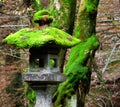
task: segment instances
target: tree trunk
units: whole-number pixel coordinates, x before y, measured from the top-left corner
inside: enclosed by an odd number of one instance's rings
[[[95,32],[96,22],[97,10],[99,2],[99,0],[91,0],[93,1],[87,0],[81,0],[80,6],[79,10],[76,24],[74,33],[76,37],[80,38],[82,41],[86,41],[94,35],[95,35],[96,31]],[[85,60],[86,64],[82,64],[83,66],[87,66],[88,67],[88,71],[86,75],[87,77],[87,81],[85,80],[80,80],[79,87],[78,85],[77,92],[77,107],[84,107],[85,101],[85,97],[88,92],[89,92],[91,77],[91,69],[89,65],[93,64],[89,61],[90,59],[91,61],[94,56],[96,48],[97,50],[98,45],[97,45],[91,50],[90,50],[91,52],[89,53],[89,57],[88,57],[82,62],[84,62]],[[97,43],[98,41],[96,38],[94,42]],[[93,44],[95,43],[91,44],[91,45],[95,45]],[[78,48],[83,48],[81,47],[80,47]],[[84,51],[86,51],[85,49]],[[80,33],[77,33],[78,32]]]
[[[56,97],[55,103],[55,107],[60,107],[58,106],[67,107],[68,102],[66,105],[65,99],[71,99],[77,92],[77,107],[84,107],[85,101],[85,97],[86,95],[89,91],[91,76],[91,61],[94,56],[94,54],[99,45],[99,42],[95,34],[96,21],[97,9],[99,1],[100,0],[81,0],[79,10],[78,9],[77,19],[74,30],[74,36],[82,40],[82,42],[76,46],[72,48],[69,59],[65,68],[64,73],[68,77],[66,81],[60,85],[59,86],[57,91],[55,94],[55,99]],[[68,106],[71,107],[72,107],[72,105]]]

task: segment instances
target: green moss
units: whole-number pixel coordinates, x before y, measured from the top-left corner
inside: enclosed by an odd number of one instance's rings
[[[74,89],[72,89],[72,83],[71,85],[67,79],[66,81],[60,84],[57,90],[59,90],[54,94],[53,98],[55,98],[56,102],[55,101],[54,107],[59,107],[61,103],[61,99],[65,99],[64,98],[65,95],[69,95],[70,93],[74,91]],[[66,89],[67,89],[67,90],[66,91]]]
[[[50,14],[47,10],[41,10],[37,12],[34,14],[33,20],[34,22],[43,20],[44,16],[45,15],[49,15],[45,18],[47,18],[47,19],[52,21],[53,19],[52,15],[51,17]]]
[[[29,87],[26,93],[26,96],[28,100],[32,100],[36,98],[36,95],[32,88],[31,88],[28,86]]]
[[[80,11],[79,9],[79,17],[78,15],[79,19],[77,21],[75,26],[76,26],[74,30],[75,34],[74,33],[75,37],[76,37],[83,41],[86,41],[91,35],[95,33],[95,29],[96,23],[95,25],[96,21],[96,11],[88,12],[86,10],[84,11]]]
[[[74,93],[75,93],[80,81],[80,80],[84,80],[89,83],[88,73],[89,71],[89,66],[86,66],[86,60],[87,60],[91,57],[92,57],[94,53],[93,50],[96,50],[99,44],[99,42],[96,36],[97,35],[92,35],[92,36],[88,38],[86,42],[82,42],[77,45],[71,49],[70,55],[69,59],[65,68],[64,74],[67,75],[67,80],[60,85],[57,92],[56,91],[55,96],[57,96],[57,99],[55,103],[55,107],[56,107],[61,103],[61,99],[65,96],[69,97],[70,96]]]
[[[86,0],[86,8],[87,12],[89,12],[97,10],[98,5],[99,1],[100,0],[93,0],[95,1],[91,0]]]
[[[51,26],[61,29],[63,25],[62,26],[63,20],[61,17],[61,13],[56,10],[55,7],[51,7],[53,8],[51,11],[51,16],[52,14],[55,20],[54,19],[52,24],[51,22]],[[62,20],[61,21],[61,19],[62,19]]]
[[[39,10],[40,9],[41,9],[42,6],[40,0],[34,0],[35,4]]]
[[[34,14],[34,17],[38,17],[44,15],[50,15],[50,14],[48,10],[41,10],[37,12]]]
[[[39,47],[45,45],[47,43],[51,44],[52,43],[53,43],[62,47],[71,47],[79,43],[81,41],[71,36],[67,33],[63,32],[63,31],[56,28],[51,27],[47,27],[45,28],[40,30],[36,28],[31,29],[29,28],[24,28],[13,34],[10,34],[7,38],[6,36],[5,41],[9,44],[15,45],[19,48],[24,48]]]
[[[71,1],[69,0],[63,0],[64,3],[69,2]]]
[[[79,69],[79,65],[84,65],[84,61],[88,58],[90,53],[91,53],[92,50],[97,49],[98,45],[99,47],[99,42],[96,36],[94,35],[89,38],[88,39],[86,42],[82,42],[77,45],[76,46],[72,48],[70,55],[69,60],[66,66],[65,74],[69,74],[69,73],[74,71],[75,73],[75,70]],[[73,62],[74,60],[74,64]]]
[[[91,11],[96,10],[96,6],[90,1],[92,0],[86,0],[86,6],[87,12]]]
[[[59,1],[60,7],[59,11],[58,9],[56,9],[55,3],[54,5],[54,0],[52,0],[50,5],[49,10],[51,14],[54,18],[56,20],[53,20],[52,24],[51,22],[51,26],[56,27],[60,29],[63,29],[64,31],[68,31],[68,30],[70,26],[69,22],[70,24],[70,16],[69,18],[70,14],[70,2]]]
[[[43,7],[40,0],[28,0],[30,1],[26,0],[22,0],[25,2],[29,2],[30,5],[29,5],[31,9],[32,10],[27,11],[33,14],[37,9],[37,11],[43,9]]]

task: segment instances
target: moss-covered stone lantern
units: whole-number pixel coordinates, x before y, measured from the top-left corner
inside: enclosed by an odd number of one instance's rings
[[[52,99],[51,101],[52,92],[53,88],[52,90],[53,85],[63,82],[67,78],[60,72],[59,63],[59,54],[61,49],[63,49],[71,47],[79,43],[81,41],[73,37],[67,33],[63,31],[53,27],[48,26],[52,21],[53,20],[48,11],[46,10],[41,10],[43,11],[39,11],[34,15],[33,22],[38,24],[38,26],[33,28],[24,28],[13,34],[11,34],[5,38],[5,41],[9,44],[15,45],[19,48],[29,48],[30,55],[29,60],[30,67],[29,71],[25,74],[23,74],[23,80],[29,83],[29,84],[36,92],[36,103],[35,107],[52,107]],[[45,102],[43,103],[43,98]]]

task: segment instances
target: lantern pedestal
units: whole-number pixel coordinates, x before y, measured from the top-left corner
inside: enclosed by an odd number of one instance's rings
[[[31,86],[34,91],[35,91],[36,95],[36,102],[35,107],[53,107],[52,100],[52,95],[56,89],[56,85],[43,85],[39,86]]]
[[[27,73],[22,75],[23,80],[28,83],[31,88],[35,91],[36,95],[36,102],[35,107],[53,107],[52,100],[52,95],[56,89],[57,84],[58,84],[66,80],[66,77],[62,74],[58,72],[57,73],[53,72],[55,73],[47,72],[42,73],[40,72],[29,72]]]

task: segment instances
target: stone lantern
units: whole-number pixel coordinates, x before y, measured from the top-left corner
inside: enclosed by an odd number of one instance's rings
[[[65,49],[73,46],[79,43],[81,41],[77,39],[68,34],[63,31],[53,27],[48,26],[52,21],[53,20],[48,11],[47,10],[43,10],[36,13],[35,14],[33,20],[37,26],[33,28],[24,28],[13,34],[12,34],[5,38],[5,41],[9,44],[15,45],[19,48],[29,48],[30,55],[29,60],[29,69],[27,73],[23,74],[22,79],[23,77],[23,81],[27,82],[33,89],[36,93],[36,103],[35,107],[53,107],[52,100],[52,95],[55,89],[56,85],[66,80],[66,76],[63,75],[60,70],[59,65],[60,53],[61,49]]]

